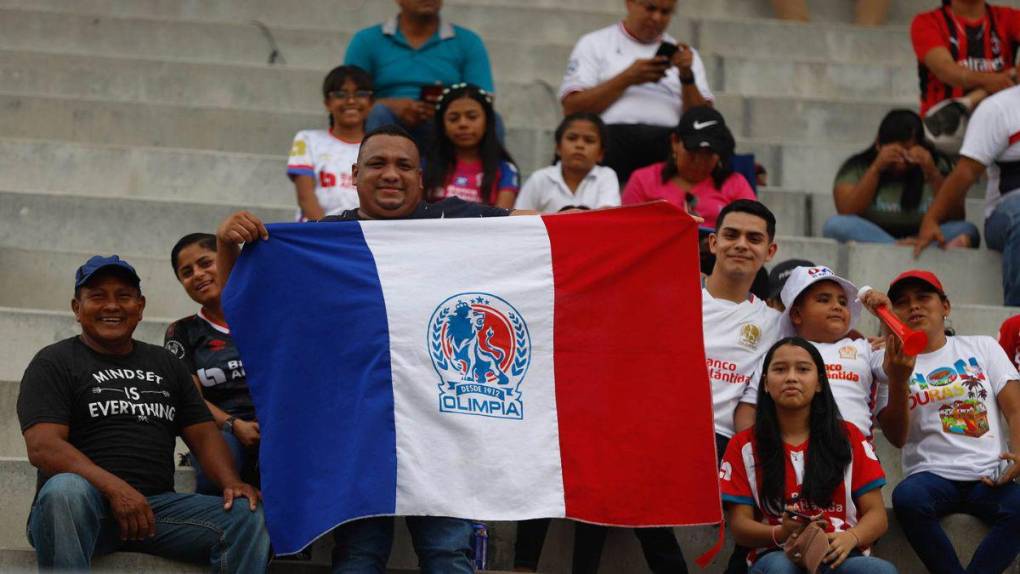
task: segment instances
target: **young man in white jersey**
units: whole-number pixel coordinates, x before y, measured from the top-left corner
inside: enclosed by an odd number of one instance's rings
[[[962,209],[969,189],[987,171],[987,186],[985,206],[985,238],[989,247],[1002,253],[1004,302],[1010,306],[1020,306],[1020,224],[1020,193],[1013,193],[1020,190],[1020,85],[999,92],[985,99],[971,117],[960,153],[960,159],[937,193],[922,222],[915,251],[915,256],[931,242],[946,243],[938,227],[954,209]]]
[[[737,200],[724,207],[717,216],[715,232],[709,236],[709,249],[716,259],[711,273],[703,280],[702,301],[704,343],[707,368],[712,391],[717,451],[717,456],[721,458],[730,440],[736,433],[753,425],[755,414],[752,381],[759,376],[757,370],[764,354],[778,338],[778,322],[781,314],[751,292],[751,287],[759,271],[776,254],[775,231],[776,221],[773,213],[761,203],[753,200]],[[746,572],[746,548],[737,547],[731,556],[726,570],[727,574]]]
[[[704,279],[702,295],[703,324],[706,364],[712,389],[718,452],[724,452],[726,444],[735,433],[752,425],[754,420],[754,399],[750,395],[753,380],[764,353],[778,338],[778,322],[781,314],[749,292],[757,272],[776,254],[775,233],[775,217],[769,209],[759,202],[750,200],[738,200],[726,206],[718,217],[716,231],[709,238],[709,249],[717,257],[712,273]]]

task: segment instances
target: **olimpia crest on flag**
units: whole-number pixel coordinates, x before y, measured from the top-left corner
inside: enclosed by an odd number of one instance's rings
[[[524,406],[520,386],[524,379],[530,363],[530,336],[524,319],[510,303],[500,297],[486,293],[465,292],[454,295],[445,300],[435,309],[429,322],[427,340],[430,357],[439,376],[439,412],[459,413],[499,418],[524,419]]]

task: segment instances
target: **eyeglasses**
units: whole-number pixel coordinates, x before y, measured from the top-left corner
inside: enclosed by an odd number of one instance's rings
[[[339,100],[356,99],[370,99],[374,93],[369,90],[358,90],[353,92],[343,91],[332,91],[328,92],[328,96]]]

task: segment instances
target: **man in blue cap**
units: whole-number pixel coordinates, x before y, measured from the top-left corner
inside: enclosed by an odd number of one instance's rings
[[[216,571],[265,572],[270,550],[256,488],[242,482],[232,464],[228,448],[184,365],[162,348],[132,339],[146,305],[134,267],[115,256],[91,258],[77,270],[71,306],[82,333],[43,348],[31,361],[21,382],[17,410],[30,461],[38,470],[38,487],[28,526],[29,541],[35,548],[40,569],[88,570],[92,557],[122,549],[211,564]],[[174,492],[174,444],[179,433],[198,457],[206,473],[223,488],[223,498]],[[234,504],[237,498],[247,498],[247,504]]]

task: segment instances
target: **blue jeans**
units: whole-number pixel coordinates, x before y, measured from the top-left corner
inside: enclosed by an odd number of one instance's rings
[[[1020,486],[1012,483],[994,489],[976,481],[952,481],[928,472],[920,472],[903,479],[893,492],[893,505],[896,516],[910,544],[929,571],[936,573],[1002,573],[1014,560],[1020,550]],[[939,521],[941,517],[954,513],[967,513],[991,524],[992,528],[978,547],[968,567],[964,569]]]
[[[824,564],[819,570],[819,574],[835,573],[842,574],[897,574],[897,569],[890,563],[881,559],[863,555],[855,550],[838,568],[832,569]],[[759,558],[751,568],[750,574],[802,574],[807,571],[797,566],[781,551],[773,551]]]
[[[257,464],[258,454],[257,449],[248,449],[244,447],[236,436],[226,431],[220,431],[229,449],[235,468],[244,480],[254,486],[259,487]],[[222,494],[222,490],[204,474],[197,456],[189,452],[189,460],[196,473],[196,485],[195,492],[199,494],[218,496]]]
[[[471,521],[457,518],[408,516],[406,520],[422,574],[474,574],[471,545],[473,533]],[[333,574],[385,574],[393,539],[394,518],[390,517],[378,517],[355,520],[334,529]]]
[[[29,518],[28,531],[29,541],[35,548],[39,567],[43,570],[53,569],[83,571],[89,568],[92,557],[120,550],[151,554],[177,560],[210,564],[212,572],[260,573],[267,570],[270,553],[270,542],[264,524],[262,510],[250,511],[246,500],[239,500],[230,511],[224,511],[222,498],[193,494],[167,493],[146,497],[156,519],[156,537],[139,541],[121,541],[119,535],[119,528],[105,497],[83,477],[68,472],[51,477],[38,493]]]
[[[1020,222],[1020,193],[1011,193],[1005,197],[985,221],[985,235],[989,248],[1002,252],[1002,275],[1004,298],[1004,304],[1008,306],[1020,306],[1020,230],[1017,226]]]
[[[407,130],[417,144],[419,150],[423,153],[431,147],[435,129],[433,121],[427,121],[413,127],[402,124],[400,120],[386,104],[376,103],[371,109],[366,119],[365,127],[366,133],[384,125],[395,124]],[[497,139],[502,143],[505,143],[505,127],[500,114],[495,113]]]
[[[858,215],[841,215],[837,214],[829,218],[823,226],[822,233],[824,237],[834,239],[841,242],[854,241],[864,243],[895,243],[896,239],[877,224]],[[943,236],[947,241],[964,234],[969,236],[971,247],[978,247],[980,243],[980,237],[977,227],[968,221],[949,221],[940,225]]]

